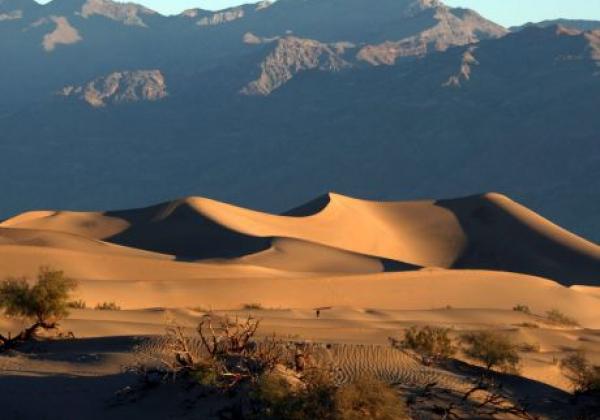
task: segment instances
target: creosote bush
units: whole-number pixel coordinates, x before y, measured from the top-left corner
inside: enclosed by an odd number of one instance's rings
[[[583,352],[577,352],[566,357],[560,361],[560,366],[563,373],[572,384],[576,394],[600,394],[600,366],[594,366],[590,364]]]
[[[520,360],[517,347],[511,341],[507,336],[496,332],[488,331],[468,333],[461,336],[461,341],[465,346],[463,350],[466,355],[471,358],[484,364],[487,370],[497,367],[504,371],[511,372],[516,371]]]
[[[258,303],[248,303],[243,305],[243,309],[246,310],[262,310],[264,309],[262,304]]]
[[[71,301],[67,304],[68,308],[73,309],[86,309],[87,307],[87,305],[85,301],[81,300],[73,300],[75,301]]]
[[[555,323],[566,326],[574,326],[572,327],[579,326],[578,321],[573,318],[566,315],[557,309],[553,309],[546,312],[546,316],[548,320]]]
[[[68,315],[70,293],[76,288],[77,284],[74,280],[67,278],[62,271],[55,271],[43,266],[39,272],[36,283],[32,285],[25,279],[7,279],[0,283],[0,308],[9,316],[23,318],[30,320],[34,323],[13,338],[7,338],[0,335],[0,348],[12,347],[18,342],[30,339],[36,334],[39,329],[53,329],[57,327],[57,322]]]
[[[333,381],[321,377],[316,380],[308,376],[303,379],[302,386],[295,386],[283,377],[271,374],[267,374],[260,378],[253,389],[252,394],[256,407],[254,419],[281,419],[298,420],[311,419],[334,420],[348,420],[369,419],[392,420],[408,419],[407,409],[405,404],[395,391],[386,384],[372,377],[358,378],[351,383],[340,386],[336,386]]]
[[[513,307],[513,311],[522,312],[522,313],[530,315],[532,313],[528,305],[519,304]]]
[[[405,403],[400,398],[395,391],[386,384],[372,377],[364,377],[358,379],[351,383],[338,388],[334,396],[335,418],[340,419],[356,420],[361,419],[409,419]]]
[[[390,338],[390,341],[393,347],[403,350],[409,350],[417,354],[421,359],[422,363],[427,364],[434,362],[438,362],[449,358],[455,354],[456,350],[449,335],[450,330],[444,328],[428,326],[420,327],[413,326],[406,331],[404,339],[400,341]]]
[[[103,303],[99,303],[95,306],[95,310],[112,311],[116,311],[121,310],[121,307],[119,306],[114,302],[101,302]]]

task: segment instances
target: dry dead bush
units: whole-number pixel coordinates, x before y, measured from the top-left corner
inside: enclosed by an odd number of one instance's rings
[[[149,340],[137,349],[137,362],[133,369],[154,380],[162,380],[187,375],[196,382],[223,390],[231,389],[244,382],[254,382],[263,372],[272,370],[279,364],[294,364],[294,355],[290,346],[276,337],[254,338],[261,322],[250,316],[243,320],[226,316],[218,317],[207,313],[197,327],[195,336],[191,336],[185,328],[175,323],[169,325],[164,336]]]
[[[147,341],[138,348],[138,363],[133,367],[135,371],[142,374],[146,384],[155,385],[165,380],[185,377],[193,383],[201,385],[218,392],[229,391],[236,395],[237,413],[243,413],[242,418],[275,419],[357,419],[361,418],[384,419],[406,419],[406,406],[399,396],[386,385],[374,379],[364,378],[339,387],[336,368],[321,355],[326,352],[321,346],[305,343],[286,342],[276,337],[255,338],[260,322],[250,316],[242,320],[225,316],[219,317],[211,314],[204,317],[197,327],[195,336],[189,335],[190,330],[173,323],[168,327],[165,336]]]

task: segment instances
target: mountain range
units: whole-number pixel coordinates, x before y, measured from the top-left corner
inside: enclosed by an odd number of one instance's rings
[[[372,199],[442,197],[460,196],[494,190],[504,192],[562,225],[593,240],[600,241],[600,152],[598,145],[597,99],[600,95],[600,32],[569,24],[530,25],[512,32],[467,9],[451,8],[436,0],[283,0],[246,5],[215,12],[196,8],[168,18],[139,5],[101,0],[54,0],[43,6],[32,0],[0,0],[0,166],[4,178],[0,218],[33,208],[72,208],[81,210],[149,204],[179,195],[199,194],[263,210],[280,211],[329,190]]]
[[[600,29],[600,21],[595,20],[569,19],[554,19],[552,20],[546,20],[539,22],[529,22],[524,25],[516,26],[509,28],[512,32],[517,31],[534,26],[535,27],[541,27],[541,28],[559,25],[566,27],[583,31],[588,31]]]

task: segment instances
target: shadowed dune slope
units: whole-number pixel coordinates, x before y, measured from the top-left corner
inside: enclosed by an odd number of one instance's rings
[[[204,198],[188,198],[142,209],[103,213],[42,212],[25,214],[4,222],[1,226],[14,229],[31,228],[61,231],[135,248],[173,255],[180,259],[227,259],[292,271],[324,271],[329,257],[337,261],[336,266],[359,264],[358,272],[370,272],[377,269],[378,259],[391,260],[406,264],[402,267],[475,268],[526,273],[556,280],[564,284],[600,285],[600,247],[568,232],[506,197],[498,194],[488,194],[446,201],[376,202],[356,199],[336,194],[330,194],[282,215],[273,215],[246,209]],[[305,257],[315,263],[303,268],[300,260]]]

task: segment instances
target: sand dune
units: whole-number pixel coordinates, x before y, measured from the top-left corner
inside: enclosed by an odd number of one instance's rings
[[[111,300],[126,308],[171,307],[239,308],[248,303],[258,303],[270,308],[310,309],[321,306],[367,308],[382,310],[417,310],[447,307],[479,309],[508,309],[524,303],[540,314],[554,307],[576,318],[585,326],[600,327],[600,301],[595,287],[563,287],[575,283],[593,286],[600,282],[600,247],[562,229],[502,195],[490,194],[446,201],[392,202],[373,202],[329,194],[282,215],[270,215],[202,198],[189,198],[142,209],[102,213],[52,212],[30,212],[0,223],[0,276],[34,276],[41,265],[58,268],[80,281],[79,296],[91,305]]]
[[[374,202],[330,194],[282,215],[266,214],[203,198],[188,198],[142,209],[101,213],[47,212],[28,213],[5,221],[0,226],[11,229],[39,229],[63,232],[112,243],[174,256],[185,260],[241,258],[235,261],[292,271],[361,272],[381,271],[387,267],[380,260],[398,262],[397,271],[420,267],[459,268],[474,268],[525,273],[557,280],[566,285],[579,284],[600,285],[600,247],[568,232],[504,196],[493,194],[441,201],[397,202]]]

